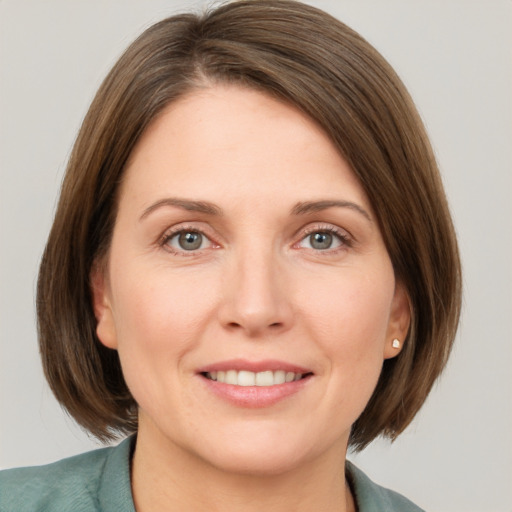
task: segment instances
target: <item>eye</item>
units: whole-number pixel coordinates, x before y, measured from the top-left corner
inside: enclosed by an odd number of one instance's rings
[[[171,248],[178,251],[195,251],[209,247],[212,243],[205,235],[198,231],[190,230],[182,230],[171,235],[166,239],[165,244]]]
[[[318,229],[307,234],[299,243],[299,247],[301,247],[318,251],[325,251],[335,249],[345,245],[349,245],[347,237],[330,229]]]

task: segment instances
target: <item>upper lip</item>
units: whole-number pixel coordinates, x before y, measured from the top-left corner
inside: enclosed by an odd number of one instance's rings
[[[312,373],[310,369],[298,365],[283,361],[277,360],[269,360],[251,361],[243,359],[230,359],[209,364],[198,369],[198,373],[208,373],[216,371],[226,371],[230,370],[243,371],[248,371],[256,373],[267,371],[282,371],[300,374]]]

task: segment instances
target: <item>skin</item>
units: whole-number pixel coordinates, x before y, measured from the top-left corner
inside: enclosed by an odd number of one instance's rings
[[[133,151],[121,186],[118,215],[107,261],[95,266],[92,277],[98,337],[106,346],[118,350],[126,381],[139,406],[140,423],[132,471],[132,487],[137,510],[272,510],[350,510],[355,507],[346,486],[343,465],[351,426],[365,407],[375,387],[384,359],[398,355],[391,340],[405,338],[410,321],[407,297],[394,272],[369,201],[354,174],[325,133],[315,123],[294,108],[257,91],[218,85],[198,90],[170,105],[150,126]],[[304,367],[313,373],[299,391],[267,407],[249,408],[238,406],[214,394],[197,370],[205,365],[236,358],[252,361],[277,360]],[[180,230],[202,233],[203,241],[198,250],[184,250],[179,243]],[[332,234],[332,246],[319,249],[311,234]],[[297,204],[322,201],[342,201],[341,206],[298,208]],[[192,209],[182,200],[212,203],[214,211]]]

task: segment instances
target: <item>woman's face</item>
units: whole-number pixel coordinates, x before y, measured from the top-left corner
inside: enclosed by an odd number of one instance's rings
[[[171,105],[147,130],[131,155],[121,188],[118,213],[106,269],[92,274],[98,336],[105,345],[118,350],[126,381],[140,409],[140,435],[160,440],[170,450],[183,451],[205,463],[228,470],[260,473],[283,472],[300,464],[334,456],[343,459],[351,427],[367,403],[375,387],[384,359],[398,355],[391,340],[405,336],[409,320],[407,297],[397,282],[371,206],[359,182],[324,132],[296,109],[258,92],[235,87],[217,86],[193,93]]]

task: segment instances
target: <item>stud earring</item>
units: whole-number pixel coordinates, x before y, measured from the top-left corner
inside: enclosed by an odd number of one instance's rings
[[[392,347],[396,349],[400,348],[400,342],[399,340],[395,338],[392,342]]]

